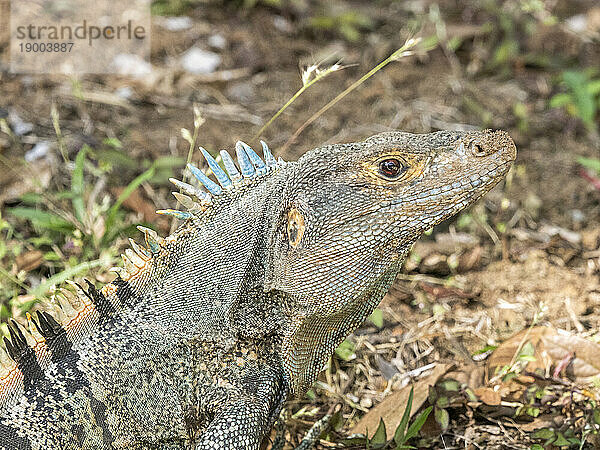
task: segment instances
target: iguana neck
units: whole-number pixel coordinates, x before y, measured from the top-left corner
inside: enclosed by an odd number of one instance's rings
[[[152,278],[139,287],[137,304],[132,307],[143,313],[144,322],[163,324],[166,332],[185,338],[197,338],[205,340],[221,340],[235,337],[237,332],[245,328],[245,323],[255,321],[247,304],[266,303],[268,297],[263,291],[265,257],[267,250],[266,236],[275,219],[272,209],[278,205],[277,191],[283,177],[277,174],[255,189],[252,196],[240,196],[198,223],[193,218],[178,230],[176,239],[168,245],[168,257],[158,263],[168,266],[159,276]],[[251,316],[240,314],[241,309]]]

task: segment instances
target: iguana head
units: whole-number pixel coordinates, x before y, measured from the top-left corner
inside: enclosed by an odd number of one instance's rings
[[[287,338],[284,358],[297,392],[308,388],[334,349],[345,336],[361,324],[379,302],[396,275],[405,256],[416,239],[425,231],[469,206],[499,182],[507,172],[516,156],[515,144],[504,131],[485,132],[442,132],[420,135],[398,132],[382,133],[359,143],[321,147],[306,154],[289,170],[284,193],[285,205],[270,235],[267,288],[283,292],[293,307],[293,318]]]

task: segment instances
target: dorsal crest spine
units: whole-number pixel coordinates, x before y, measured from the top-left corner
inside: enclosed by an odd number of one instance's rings
[[[191,218],[196,214],[205,211],[210,205],[213,198],[221,195],[225,192],[243,188],[245,180],[255,180],[277,169],[285,166],[286,162],[281,159],[276,160],[265,141],[260,141],[262,145],[264,160],[248,145],[242,141],[238,141],[235,146],[238,168],[234,160],[226,150],[220,150],[220,156],[225,169],[221,168],[217,160],[204,148],[200,147],[201,152],[218,183],[214,182],[201,170],[192,164],[188,164],[187,168],[202,187],[209,192],[204,191],[200,188],[173,178],[169,180],[181,191],[172,193],[176,198],[189,211],[181,211],[172,209],[160,210],[157,213],[174,217],[183,220]]]

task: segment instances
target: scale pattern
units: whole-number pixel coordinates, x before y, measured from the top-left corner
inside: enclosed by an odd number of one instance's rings
[[[263,159],[246,143],[236,143],[236,160],[223,150],[217,159],[201,148],[214,179],[194,165],[186,168],[198,183],[171,180],[178,190],[173,194],[185,209],[158,211],[185,221],[173,235],[163,238],[143,226],[146,249],[132,241],[115,280],[98,290],[91,282],[67,284],[45,311],[30,317],[27,329],[13,321],[5,348],[0,351],[0,449],[258,449],[288,397],[302,395],[312,384],[339,343],[365,320],[388,290],[413,242],[426,230],[472,204],[503,178],[516,156],[514,144],[505,132],[478,132],[442,132],[420,135],[398,132],[379,134],[363,142],[325,146],[308,152],[295,163],[276,159],[263,142]]]

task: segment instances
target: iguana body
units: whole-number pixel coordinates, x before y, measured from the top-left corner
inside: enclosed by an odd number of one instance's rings
[[[236,146],[241,175],[230,157],[222,153],[229,177],[204,153],[221,186],[214,183],[192,166],[191,170],[210,192],[174,181],[182,190],[196,199],[177,195],[190,212],[165,211],[187,221],[172,235],[164,240],[145,229],[148,251],[134,245],[125,258],[125,270],[102,290],[74,285],[76,297],[63,302],[55,321],[47,312],[36,316],[29,334],[13,325],[7,348],[11,358],[0,375],[0,447],[8,449],[105,449],[138,448],[257,449],[288,397],[303,394],[312,384],[338,344],[372,312],[390,286],[413,242],[426,230],[473,203],[504,176],[516,155],[514,144],[504,132],[438,133],[419,135],[395,132],[378,135],[360,143],[332,145],[310,151],[295,163],[277,162],[266,148],[264,162],[244,143]]]

